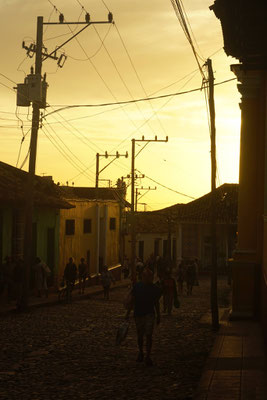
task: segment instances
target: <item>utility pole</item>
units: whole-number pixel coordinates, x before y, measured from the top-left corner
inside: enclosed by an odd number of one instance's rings
[[[102,171],[103,171],[111,164],[117,159],[122,156],[126,158],[128,158],[128,152],[122,155],[118,153],[118,151],[117,150],[116,154],[108,154],[108,153],[106,150],[105,154],[101,154],[97,153],[96,156],[96,178],[95,187],[98,188],[99,184],[99,176]],[[100,170],[99,171],[100,163],[100,157],[105,157],[106,159],[110,157],[113,157],[113,159],[104,167]]]
[[[25,220],[24,243],[24,264],[25,262],[24,279],[23,292],[20,304],[17,305],[20,310],[25,310],[28,305],[29,286],[30,278],[30,272],[32,260],[32,255],[33,251],[32,246],[32,222],[33,216],[34,194],[34,181],[36,162],[37,140],[39,124],[40,110],[40,106],[39,101],[32,101],[32,124],[31,133],[30,150],[29,169],[27,186],[26,195]],[[37,78],[37,84],[41,85],[42,55],[43,31],[43,17],[37,17],[37,33],[36,46],[35,69],[35,74]]]
[[[59,22],[43,22],[43,16],[37,16],[37,27],[36,44],[33,43],[27,47],[23,41],[22,46],[27,52],[27,55],[32,58],[35,53],[35,70],[31,69],[31,74],[25,78],[24,84],[18,84],[17,89],[17,106],[29,106],[32,101],[32,122],[30,146],[29,169],[27,187],[25,191],[25,218],[24,241],[24,274],[23,291],[21,299],[18,305],[18,310],[24,310],[28,308],[29,285],[33,251],[32,228],[34,201],[34,183],[36,160],[38,132],[40,121],[40,109],[46,107],[46,93],[47,85],[45,81],[46,76],[42,81],[42,62],[48,58],[53,59],[58,61],[58,66],[62,68],[67,58],[63,53],[58,58],[57,53],[59,49],[69,42],[80,33],[92,24],[113,23],[113,15],[109,12],[107,21],[100,21],[90,22],[90,15],[86,13],[85,18],[85,22],[64,22],[64,15],[60,13]],[[79,24],[86,25],[66,41],[48,55],[47,49],[43,47],[43,25],[64,25]]]
[[[210,292],[211,301],[212,326],[214,330],[218,330],[219,326],[218,306],[217,289],[217,249],[216,226],[216,159],[216,137],[215,116],[214,93],[214,78],[211,58],[207,60],[208,76],[209,100],[210,122],[211,148],[211,243],[212,249],[211,272],[211,294]]]
[[[136,232],[135,223],[136,225],[135,216],[135,156],[135,143],[138,142],[148,143],[151,142],[168,142],[168,137],[167,135],[165,140],[158,140],[157,136],[156,135],[154,139],[146,140],[143,135],[142,139],[132,139],[132,149],[131,172],[131,269],[132,281],[135,282],[136,280],[136,267],[135,263],[136,255]]]
[[[141,193],[138,191],[142,190],[146,192],[142,194],[139,198],[139,200],[144,196],[150,191],[152,190],[156,190],[158,188],[156,187],[152,188],[149,186],[148,188],[144,188],[142,185],[139,189],[137,186],[136,191],[135,207],[135,211],[137,212],[138,204],[138,197]]]

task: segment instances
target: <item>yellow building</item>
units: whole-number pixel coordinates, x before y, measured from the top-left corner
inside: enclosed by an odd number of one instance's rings
[[[62,277],[66,263],[68,262],[69,257],[73,257],[74,261],[78,267],[81,257],[84,257],[89,267],[89,272],[91,276],[99,273],[103,265],[110,267],[118,265],[121,259],[120,252],[121,222],[121,217],[124,205],[123,197],[120,190],[113,188],[102,188],[68,187],[61,187],[64,197],[71,204],[75,206],[75,208],[60,211],[60,244],[59,277]]]

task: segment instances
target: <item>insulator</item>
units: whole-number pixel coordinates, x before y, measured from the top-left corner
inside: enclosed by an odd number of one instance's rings
[[[155,141],[157,141],[157,136],[155,136]]]
[[[109,12],[108,16],[108,20],[111,24],[113,21],[113,14],[110,12]]]
[[[120,156],[117,150],[116,154],[116,158],[119,158]]]
[[[35,52],[36,47],[35,44],[32,43],[29,47],[26,53],[30,58],[32,58]]]
[[[105,158],[108,158],[108,154],[106,150],[105,153]]]
[[[57,65],[61,68],[63,67],[67,58],[68,57],[64,54],[61,54],[58,60]]]
[[[90,14],[88,13],[86,13],[85,18],[86,23],[89,23],[90,21]]]

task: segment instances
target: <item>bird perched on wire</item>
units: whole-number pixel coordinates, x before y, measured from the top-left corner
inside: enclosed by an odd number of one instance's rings
[[[61,13],[59,16],[59,22],[62,23],[64,22],[64,15]]]

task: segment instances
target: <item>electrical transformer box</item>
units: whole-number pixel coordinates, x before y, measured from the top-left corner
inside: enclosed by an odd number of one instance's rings
[[[46,103],[47,91],[48,85],[45,79],[46,77],[42,80],[41,75],[29,74],[25,79],[23,84],[17,84],[17,106],[29,107],[32,102],[37,102],[40,108],[46,108]]]
[[[17,106],[28,107],[30,106],[30,103],[28,89],[28,85],[24,83],[22,84],[18,84],[17,87]]]
[[[31,102],[36,101],[41,101],[42,99],[42,92],[41,79],[41,75],[39,74],[28,74],[24,82],[28,84],[28,87],[29,99]]]

